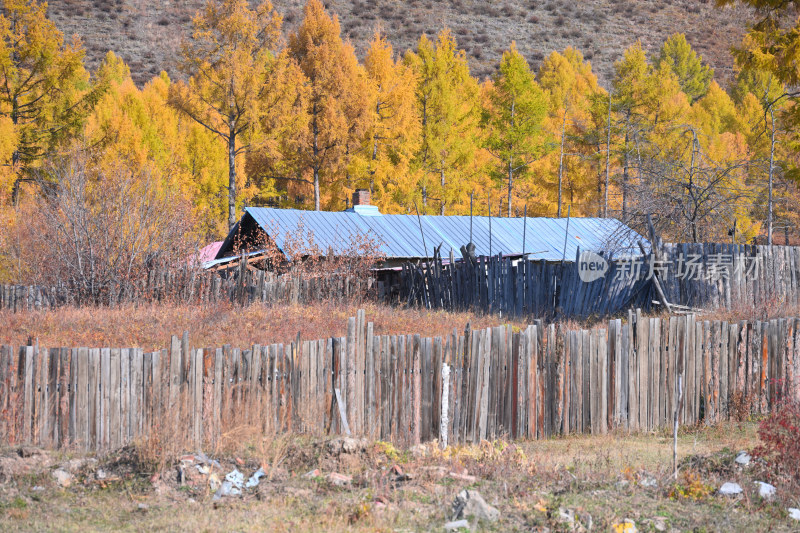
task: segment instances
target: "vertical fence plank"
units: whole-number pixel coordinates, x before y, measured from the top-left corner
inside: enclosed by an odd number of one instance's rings
[[[637,323],[639,327],[639,335],[637,341],[637,362],[639,373],[639,378],[637,382],[638,406],[638,429],[645,430],[649,430],[648,423],[649,397],[648,393],[649,381],[648,377],[650,348],[649,339],[651,320],[638,318]]]
[[[59,394],[58,390],[60,349],[56,348],[48,350],[49,358],[48,381],[48,433],[46,443],[50,446],[54,447],[58,446],[58,404]],[[0,376],[2,376],[2,362],[0,359]],[[2,400],[0,395],[0,412],[3,407]],[[2,378],[0,378],[0,389],[2,386]]]
[[[377,412],[376,406],[377,402],[376,396],[380,383],[376,369],[380,365],[380,361],[376,346],[374,334],[374,326],[372,322],[366,324],[365,353],[364,363],[365,367],[365,424],[364,433],[372,438],[376,437],[378,433],[376,416]]]
[[[49,352],[47,348],[37,348],[37,355],[35,363],[35,376],[34,385],[35,403],[34,426],[32,438],[32,443],[38,446],[46,446],[47,428],[48,398]]]
[[[169,427],[174,428],[177,432],[179,427],[180,413],[179,403],[180,399],[181,375],[181,370],[182,366],[181,359],[181,347],[179,337],[172,335],[170,344],[168,374],[169,392],[167,409],[169,418]]]
[[[130,427],[129,434],[132,439],[138,438],[141,433],[141,428],[143,409],[143,354],[142,349],[130,349],[130,362],[131,366],[130,377],[130,412],[129,421]]]
[[[759,362],[759,369],[760,373],[759,380],[759,413],[766,414],[768,410],[769,388],[769,368],[770,364],[769,357],[769,322],[761,322],[761,340],[760,349],[761,359]]]
[[[478,435],[481,440],[485,440],[487,437],[489,410],[489,399],[491,360],[491,338],[492,332],[491,327],[481,331],[481,338],[479,348],[479,372],[478,387],[480,390],[480,403],[476,402],[476,406],[479,410],[478,423]]]
[[[345,396],[346,402],[346,412],[349,425],[352,431],[357,432],[359,427],[356,417],[356,389],[357,385],[356,370],[356,361],[358,344],[357,317],[350,317],[347,324],[346,353],[345,364],[343,365],[346,377],[346,383],[347,391]]]
[[[100,445],[102,449],[108,449],[111,445],[110,437],[111,433],[110,425],[111,417],[111,399],[114,392],[110,390],[111,384],[111,348],[102,348],[100,351],[100,367],[101,407],[100,409],[102,418],[101,423],[101,428]],[[154,416],[153,420],[157,420]]]
[[[78,348],[77,353],[76,408],[76,441],[81,448],[85,449],[90,446],[89,427],[89,371],[88,348]]]
[[[35,361],[35,350],[33,346],[25,346],[20,349],[20,381],[22,384],[22,423],[21,436],[23,444],[31,444],[33,440],[34,408],[35,394],[35,377],[34,373]]]
[[[111,348],[101,349],[100,358],[100,371],[102,392],[101,409],[105,420],[102,426],[102,443],[104,447],[115,448],[120,445],[119,436],[120,383],[119,349]]]
[[[422,353],[421,338],[418,334],[413,336],[413,345],[411,353],[411,374],[412,402],[413,408],[411,422],[411,443],[416,444],[421,443],[421,418],[422,400],[421,396],[422,378]]]
[[[356,389],[355,393],[356,403],[355,409],[356,415],[355,433],[364,435],[366,424],[366,416],[365,401],[366,397],[365,390],[366,364],[366,348],[365,313],[364,309],[358,309],[356,319],[356,338],[357,342],[355,355]]]
[[[13,434],[13,428],[11,412],[13,399],[12,392],[12,382],[13,374],[12,370],[13,364],[13,347],[0,344],[0,416],[0,431],[3,436],[11,442]]]
[[[599,423],[599,432],[604,434],[608,432],[608,415],[609,411],[608,400],[609,396],[608,392],[609,384],[608,344],[607,333],[607,329],[598,329],[598,361],[599,383],[600,388],[599,395],[600,408],[598,412],[600,418]]]
[[[120,354],[120,420],[121,439],[120,444],[125,445],[130,444],[132,435],[130,419],[131,411],[131,349],[121,349]]]
[[[441,437],[443,414],[442,410],[443,388],[444,384],[442,379],[443,363],[443,341],[441,337],[434,337],[432,344],[432,357],[431,355],[432,367],[430,373],[431,382],[430,412],[431,410],[430,429],[429,435],[432,440]],[[445,417],[449,414],[445,412]],[[447,431],[447,426],[443,429]]]
[[[88,391],[89,411],[88,415],[89,421],[89,440],[88,438],[89,446],[93,449],[97,449],[99,441],[101,441],[101,414],[100,371],[100,349],[88,349],[89,386]]]
[[[191,370],[193,374],[193,389],[192,394],[194,403],[192,424],[193,428],[193,441],[196,446],[201,446],[203,433],[204,389],[204,353],[203,349],[195,349],[191,366]]]
[[[541,408],[540,401],[540,386],[541,384],[540,361],[542,330],[541,321],[535,320],[533,325],[529,325],[528,332],[529,355],[528,376],[529,383],[528,396],[528,427],[529,437],[533,439],[540,438],[539,425]]]
[[[221,432],[222,402],[224,374],[224,353],[222,348],[216,348],[214,352],[213,381],[212,420],[214,431],[214,443],[216,443],[216,438]],[[274,373],[270,378],[270,384],[274,378]],[[268,425],[271,429],[272,424]]]

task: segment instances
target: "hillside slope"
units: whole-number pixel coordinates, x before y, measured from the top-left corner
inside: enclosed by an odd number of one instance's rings
[[[614,63],[625,48],[639,39],[649,51],[657,50],[666,37],[676,32],[685,33],[689,41],[717,71],[717,78],[724,80],[730,78],[733,61],[729,49],[741,40],[749,14],[744,8],[715,8],[713,0],[586,0],[579,2],[567,0],[448,0],[444,1],[422,0],[330,0],[326,5],[340,17],[344,35],[350,39],[360,55],[376,29],[382,27],[397,51],[403,51],[414,46],[421,34],[435,35],[442,27],[450,27],[469,56],[473,74],[483,78],[491,74],[503,50],[514,40],[533,66],[553,50],[559,51],[570,45],[577,47],[591,60],[603,84],[607,86]],[[194,13],[204,4],[203,0],[149,2],[145,0],[50,0],[49,15],[67,35],[78,34],[85,43],[88,65],[93,69],[109,49],[127,60],[137,83],[143,83],[161,70],[176,75],[175,62]],[[274,4],[285,17],[285,27],[288,32],[300,23],[304,0],[275,0]]]

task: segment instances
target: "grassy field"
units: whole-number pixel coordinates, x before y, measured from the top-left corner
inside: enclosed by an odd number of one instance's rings
[[[671,439],[665,434],[580,436],[511,444],[499,442],[440,450],[433,444],[408,450],[396,450],[389,444],[360,441],[344,452],[323,438],[287,437],[274,440],[243,438],[238,449],[216,455],[222,475],[236,467],[247,477],[260,466],[267,474],[256,488],[245,490],[243,495],[213,501],[207,478],[189,467],[183,485],[178,480],[177,459],[169,460],[162,469],[147,449],[126,449],[88,463],[77,455],[6,449],[0,456],[0,525],[1,530],[50,531],[145,531],[436,531],[451,519],[451,504],[461,489],[476,490],[501,513],[496,522],[470,520],[471,525],[487,531],[580,531],[591,523],[591,531],[608,531],[625,517],[634,521],[639,531],[796,531],[799,524],[787,517],[785,507],[800,505],[799,496],[780,486],[774,503],[759,499],[753,481],[762,479],[758,464],[744,469],[735,466],[734,455],[757,444],[754,422],[685,431],[679,438],[681,476],[677,485],[671,478]],[[68,468],[77,465],[71,487],[58,487],[51,474],[56,467]],[[736,498],[716,495],[717,488],[725,481],[738,481],[746,491]],[[333,471],[353,478],[341,487],[327,478]],[[575,516],[573,523],[563,521],[562,514]]]
[[[268,307],[257,305],[244,308],[227,304],[208,306],[178,306],[161,304],[111,309],[107,308],[63,308],[53,311],[35,311],[15,313],[0,310],[0,344],[22,345],[30,338],[45,347],[68,346],[91,346],[138,347],[148,350],[166,347],[171,335],[189,331],[194,346],[219,346],[226,344],[242,347],[256,343],[263,344],[286,342],[296,339],[298,331],[303,339],[317,339],[346,335],[347,318],[355,315],[358,309],[365,309],[366,320],[374,323],[376,334],[416,333],[424,336],[447,335],[455,328],[462,331],[469,321],[474,328],[494,326],[510,322],[497,316],[476,316],[472,314],[397,308],[369,303],[321,303],[310,305],[283,305]],[[522,321],[511,321],[513,325],[523,326]]]
[[[28,311],[16,313],[0,310],[0,344],[23,345],[30,340],[44,347],[135,347],[151,350],[167,347],[170,336],[188,331],[193,347],[216,347],[226,344],[241,347],[257,344],[283,343],[294,340],[299,332],[303,339],[319,339],[346,335],[347,318],[354,316],[358,309],[365,309],[367,322],[372,321],[377,335],[414,333],[424,336],[448,336],[454,328],[462,332],[469,321],[473,329],[508,324],[517,327],[527,326],[529,320],[461,312],[433,311],[382,305],[370,302],[355,302],[338,303],[323,302],[307,305],[278,305],[270,307],[255,305],[244,308],[227,303],[201,306],[193,305],[149,304],[138,307],[104,308],[62,308],[51,311]],[[762,320],[800,316],[800,307],[788,304],[715,310],[702,314],[702,319],[735,322],[742,320]],[[568,328],[591,327],[599,323],[608,323],[604,320],[569,320],[561,322]]]

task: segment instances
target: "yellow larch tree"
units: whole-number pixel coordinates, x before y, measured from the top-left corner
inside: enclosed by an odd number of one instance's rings
[[[530,164],[543,153],[544,137],[542,125],[548,110],[548,102],[544,92],[537,82],[527,62],[512,42],[510,48],[503,53],[499,69],[493,78],[491,84],[487,84],[486,105],[482,114],[482,125],[487,131],[485,147],[498,163],[492,170],[496,180],[506,188],[507,208],[507,216],[511,217],[513,209],[526,201],[519,201],[519,197],[515,190],[515,185],[528,179]]]
[[[281,37],[282,19],[268,0],[262,2],[253,10],[246,0],[223,0],[219,2],[210,1],[194,19],[191,39],[184,44],[180,68],[190,78],[188,83],[178,82],[170,87],[170,102],[193,120],[221,138],[227,146],[228,184],[227,205],[229,229],[237,222],[237,205],[242,199],[236,192],[246,185],[245,176],[237,171],[237,157],[249,148],[247,137],[256,120],[259,103],[267,86],[265,80],[276,64]]]
[[[307,118],[303,126],[295,132],[291,145],[293,149],[283,154],[290,172],[285,178],[289,182],[299,183],[305,190],[311,186],[314,209],[342,207],[346,197],[345,188],[351,189],[353,184],[350,166],[355,159],[373,119],[370,107],[371,87],[364,69],[358,62],[352,45],[342,40],[338,17],[329,15],[320,0],[309,0],[304,9],[304,20],[296,31],[289,36],[289,55],[299,66],[306,79],[308,94],[305,104]]]
[[[109,52],[98,70],[97,76],[108,84],[108,92],[100,100],[87,119],[83,134],[86,143],[94,148],[92,152],[94,163],[101,169],[111,170],[122,163],[134,173],[141,172],[155,178],[159,187],[173,196],[178,195],[193,205],[193,216],[198,234],[204,237],[221,237],[227,230],[227,212],[222,201],[226,195],[226,146],[219,138],[185,115],[168,105],[169,90],[171,82],[165,73],[155,77],[140,90],[131,80],[129,69],[121,59]]]
[[[14,129],[9,139],[16,139],[8,161],[3,162],[6,180],[0,183],[2,189],[12,188],[13,202],[17,202],[22,182],[30,179],[30,170],[57,144],[75,133],[103,88],[90,85],[88,74],[82,64],[84,53],[80,40],[76,37],[66,44],[63,35],[46,16],[47,4],[36,0],[0,0],[0,126],[5,130]]]
[[[481,165],[480,150],[482,132],[480,128],[481,91],[477,82],[470,74],[464,51],[457,48],[456,40],[449,30],[442,30],[434,43],[423,35],[419,40],[416,50],[407,52],[404,60],[415,72],[418,80],[416,98],[421,125],[421,142],[413,163],[421,172],[418,194],[422,202],[420,209],[426,212],[432,211],[428,204],[433,203],[437,208],[438,214],[446,214],[449,205],[458,213],[468,209],[470,192],[474,189],[481,191],[489,186]]]
[[[586,61],[577,49],[569,47],[562,53],[554,52],[542,63],[537,76],[540,83],[549,95],[549,112],[544,124],[551,143],[547,155],[537,163],[537,171],[540,175],[537,213],[564,216],[567,204],[572,206],[572,214],[587,216],[601,213],[600,200],[604,195],[607,140],[607,123],[608,97],[606,92],[599,84],[590,62]]]
[[[373,87],[370,105],[373,116],[370,127],[364,140],[362,181],[372,191],[374,203],[385,212],[403,212],[411,204],[418,179],[416,169],[412,168],[412,160],[420,144],[421,125],[415,103],[416,75],[410,67],[401,61],[395,60],[391,44],[380,33],[376,33],[367,52],[364,63],[368,78]]]

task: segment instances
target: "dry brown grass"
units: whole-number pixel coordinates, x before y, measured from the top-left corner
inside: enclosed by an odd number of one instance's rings
[[[268,307],[257,304],[243,308],[227,303],[200,305],[151,304],[135,307],[109,308],[105,307],[61,308],[50,311],[0,312],[0,344],[23,345],[30,340],[46,347],[138,347],[148,351],[166,347],[170,337],[189,330],[191,344],[196,347],[217,347],[226,344],[242,347],[258,344],[284,343],[295,339],[299,332],[302,339],[319,339],[346,335],[346,323],[360,308],[366,310],[366,320],[374,323],[375,333],[379,335],[412,333],[424,336],[444,336],[456,329],[461,333],[469,321],[474,329],[507,324],[523,328],[534,319],[510,319],[496,315],[477,315],[473,313],[400,308],[366,302],[356,303],[321,302],[311,305],[279,305]],[[711,310],[698,315],[698,320],[719,320],[729,322],[767,320],[774,318],[800,317],[800,305],[774,302],[758,305],[740,305],[730,309]],[[569,330],[607,325],[608,318],[572,319],[561,321],[561,325]],[[669,317],[667,313],[655,313],[651,316]],[[626,319],[627,313],[618,317]]]
[[[730,322],[737,322],[742,320],[746,320],[751,322],[758,321],[766,321],[778,318],[800,317],[800,303],[796,304],[789,302],[784,302],[777,299],[773,299],[757,304],[747,303],[746,305],[741,303],[733,305],[730,309],[720,308],[706,312],[701,315],[703,320],[718,320]]]
[[[52,311],[0,312],[0,344],[24,345],[30,339],[45,347],[71,346],[112,347],[138,347],[147,351],[166,347],[171,335],[189,331],[191,345],[198,347],[217,347],[226,344],[242,347],[258,344],[284,343],[295,339],[298,333],[304,339],[319,339],[346,335],[347,318],[354,316],[360,307],[366,310],[366,320],[374,323],[376,334],[403,334],[412,333],[430,336],[449,335],[455,327],[461,332],[470,320],[473,328],[494,326],[510,322],[498,316],[476,316],[471,314],[398,308],[368,303],[353,304],[320,303],[313,305],[282,305],[270,307],[255,305],[244,308],[227,304],[200,306],[156,304],[138,307],[106,308],[99,307],[63,308]],[[511,321],[512,325],[523,326],[523,321]]]

